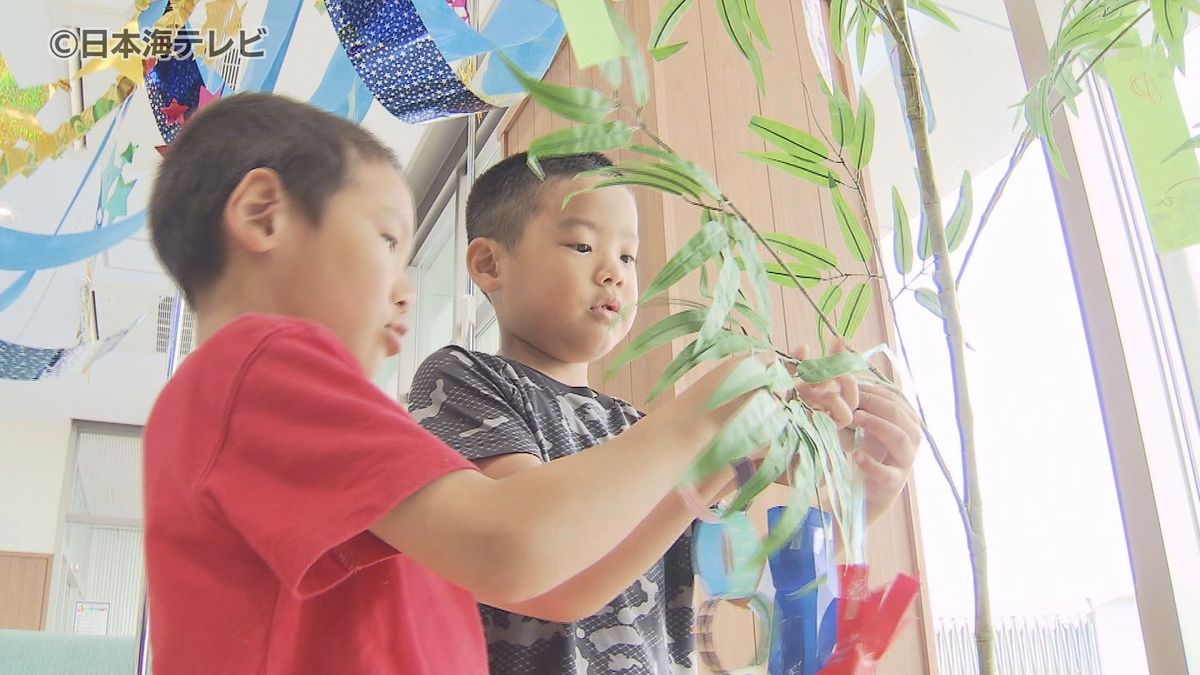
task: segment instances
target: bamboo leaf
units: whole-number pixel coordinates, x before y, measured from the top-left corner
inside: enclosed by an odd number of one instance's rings
[[[853,144],[854,136],[855,117],[848,99],[836,86],[831,90],[822,79],[820,83],[823,92],[826,97],[831,119],[831,134],[835,143],[840,147],[844,148]]]
[[[648,50],[652,57],[658,62],[662,62],[676,53],[688,44],[688,41],[677,43]]]
[[[860,222],[849,205],[839,191],[835,189],[831,191],[836,216],[842,235],[849,250],[856,260],[867,263],[872,257],[872,251],[870,241]]]
[[[686,42],[668,46],[665,44],[675,29],[692,4],[694,0],[669,0],[660,12],[650,32],[648,46],[652,53],[656,51],[662,51],[668,49],[673,53],[683,46]],[[670,54],[660,58],[655,54],[656,60],[661,60]]]
[[[833,312],[841,298],[842,294],[841,287],[837,285],[830,285],[824,292],[818,301],[818,309],[820,313],[832,325],[834,321]],[[825,322],[818,322],[817,329],[819,345],[822,356],[826,355],[825,332]]]
[[[702,297],[708,300],[712,299],[711,290],[709,286],[708,275],[708,266],[706,262],[700,268],[699,290]]]
[[[838,333],[848,340],[853,337],[864,317],[870,305],[872,297],[871,289],[868,283],[860,283],[853,288],[848,295],[839,318],[838,327]]]
[[[747,29],[743,0],[716,0],[718,13],[727,32],[737,49],[750,63],[760,93],[765,92],[765,84],[760,60]]]
[[[818,185],[826,187],[834,187],[838,182],[832,170],[827,167],[821,166],[801,159],[787,153],[777,152],[768,153],[745,151],[742,155],[759,162],[774,167]]]
[[[867,354],[862,354],[855,352],[837,352],[821,358],[800,360],[793,363],[795,370],[795,376],[808,383],[813,384],[827,381],[842,376],[869,370],[870,366],[867,357],[875,352],[873,350]]]
[[[787,287],[797,288],[801,286],[805,288],[815,287],[823,278],[817,271],[801,263],[787,263],[786,267],[777,263],[769,262],[764,264],[767,274],[768,281]],[[795,282],[798,278],[800,286]]]
[[[787,254],[799,262],[816,270],[823,270],[836,269],[837,265],[836,255],[824,247],[809,241],[784,233],[763,233],[761,238],[779,253]]]
[[[675,184],[659,179],[638,174],[629,174],[605,179],[593,183],[571,193],[565,197],[562,204],[563,209],[577,195],[594,191],[603,188],[617,186],[637,186],[644,187],[681,196],[686,196]]]
[[[707,311],[703,309],[691,309],[671,315],[659,321],[639,334],[616,358],[606,371],[610,374],[649,351],[666,344],[677,338],[699,331],[703,324]]]
[[[917,249],[918,257],[922,260],[928,260],[932,255],[932,240],[923,209],[919,226],[918,245]]]
[[[521,85],[537,103],[559,116],[567,119],[586,124],[600,123],[614,108],[613,102],[604,94],[591,88],[574,88],[542,81],[526,74],[502,52],[498,51],[494,53],[500,57]]]
[[[773,481],[787,470],[789,461],[794,453],[787,434],[780,434],[773,439],[769,449],[757,471],[739,490],[733,500],[724,513],[734,513],[745,509],[753,498],[774,482]]]
[[[854,168],[860,170],[869,162],[873,149],[875,130],[875,117],[872,103],[864,91],[860,91],[859,106],[855,122],[854,143],[851,148],[851,163]]]
[[[958,30],[956,24],[931,0],[908,0],[908,4],[912,9],[928,16],[954,30]]]
[[[718,387],[707,403],[707,409],[712,410],[720,407],[749,392],[766,387],[770,381],[767,364],[763,363],[758,357],[751,356],[742,359],[730,374]]]
[[[914,291],[915,298],[919,304],[927,309],[939,318],[943,318],[939,297],[933,289],[925,288],[921,288]]]
[[[1183,40],[1185,31],[1187,27],[1187,8],[1177,0],[1151,0],[1150,4],[1156,33],[1166,46],[1171,63],[1182,71],[1184,64],[1184,49]]]
[[[946,226],[946,235],[948,250],[953,252],[963,241],[970,222],[973,207],[972,184],[969,172],[964,171],[961,182],[959,198],[955,208]]]
[[[756,36],[763,46],[769,50],[770,46],[765,27],[762,23],[759,13],[756,0],[742,0],[743,7],[742,12],[745,17],[747,26],[752,34]]]
[[[732,257],[722,254],[723,261],[716,284],[713,291],[713,302],[708,311],[697,341],[697,349],[701,350],[707,347],[718,332],[722,329],[735,302],[740,284],[740,275],[737,264]]]
[[[742,334],[723,330],[708,348],[701,351],[697,350],[697,341],[690,342],[669,365],[663,375],[648,395],[648,400],[652,400],[700,362],[723,358],[734,353],[757,349],[770,349],[770,344]]]
[[[599,63],[597,65],[608,84],[615,90],[620,88],[623,81],[623,73],[622,58],[614,58]]]
[[[664,291],[708,260],[714,257],[729,244],[729,238],[725,226],[715,221],[707,221],[702,225],[701,229],[676,252],[642,294],[639,304],[644,304]]]
[[[706,190],[680,168],[664,162],[628,162],[609,167],[603,167],[589,171],[581,172],[577,177],[582,178],[612,176],[619,177],[640,177],[652,183],[660,183],[662,190],[699,199]]]
[[[865,9],[863,4],[860,2],[856,9],[857,24],[856,37],[856,45],[857,65],[860,73],[865,66],[865,61],[870,37],[874,27],[877,17],[874,13]]]
[[[759,314],[745,302],[737,302],[734,306],[735,311],[743,316],[750,325],[757,329],[762,336],[769,337],[772,333],[770,324]]]
[[[722,192],[716,182],[708,172],[693,162],[684,159],[670,152],[657,148],[635,144],[628,149],[638,153],[658,158],[671,165],[674,169],[684,172],[689,178],[700,186],[706,194],[718,200],[723,198]]]
[[[912,270],[913,256],[913,247],[907,213],[897,188],[893,187],[892,194],[894,222],[894,228],[893,247],[895,263],[898,271],[904,276]]]
[[[758,249],[758,240],[747,224],[737,217],[728,217],[728,223],[733,234],[738,243],[738,249],[751,281],[751,288],[754,294],[757,305],[763,316],[769,318],[771,314],[771,308],[767,285],[767,275],[763,260]]]
[[[842,58],[842,54],[844,47],[844,28],[846,24],[847,0],[831,0],[829,21],[830,27],[831,46],[832,50],[839,60]]]
[[[626,20],[616,9],[614,4],[605,2],[615,31],[623,46],[630,75],[630,83],[636,105],[640,108],[644,106],[648,100],[649,92],[649,85],[646,65],[642,50],[638,47],[637,39]]]
[[[734,460],[748,455],[771,441],[787,424],[788,414],[779,401],[766,391],[761,391],[753,396],[734,416],[708,445],[689,469],[685,477],[686,481],[697,482],[713,474]]]
[[[809,162],[817,163],[829,159],[829,152],[825,144],[810,134],[789,125],[764,117],[755,115],[751,120],[750,129],[769,143],[794,156],[799,159]]]
[[[750,565],[761,566],[778,550],[788,543],[804,522],[816,491],[812,481],[799,478],[794,484],[783,511],[749,561]],[[797,453],[803,463],[810,455],[806,450],[800,449]],[[806,464],[811,467],[811,460]],[[812,468],[807,473],[812,474]]]
[[[591,124],[560,130],[535,139],[530,145],[528,152],[530,169],[541,178],[545,178],[537,158],[547,157],[571,155],[589,152],[601,152],[627,146],[632,140],[633,128],[621,122],[612,121],[596,124]]]

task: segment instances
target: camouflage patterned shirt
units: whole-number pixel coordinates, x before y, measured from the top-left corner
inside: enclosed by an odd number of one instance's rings
[[[643,416],[627,403],[584,387],[570,387],[516,361],[450,346],[433,353],[417,370],[409,397],[410,412],[420,424],[471,460],[518,452],[531,454],[544,462],[578,453],[619,434]],[[673,675],[693,672],[693,573],[690,555],[690,534],[685,534],[656,564],[596,615],[571,624],[551,623],[480,604],[492,675]]]

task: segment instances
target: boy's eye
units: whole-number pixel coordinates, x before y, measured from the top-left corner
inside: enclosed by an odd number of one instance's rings
[[[627,264],[632,264],[636,262],[635,256],[627,254],[621,256],[621,261]]]
[[[387,234],[381,234],[382,238],[386,241],[388,245],[389,251],[393,253],[397,250],[398,244],[398,240],[394,236]]]
[[[592,251],[592,247],[587,244],[575,244],[571,246],[575,250],[580,253],[589,253]]]

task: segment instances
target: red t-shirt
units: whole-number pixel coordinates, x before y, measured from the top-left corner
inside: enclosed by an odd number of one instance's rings
[[[245,315],[216,333],[188,358],[158,397],[145,432],[146,541],[153,669],[160,674],[190,673],[232,675],[240,673],[484,674],[488,660],[473,596],[417,564],[367,531],[368,527],[416,490],[449,472],[474,467],[427,432],[367,379],[349,351],[328,330],[308,322],[273,316]]]

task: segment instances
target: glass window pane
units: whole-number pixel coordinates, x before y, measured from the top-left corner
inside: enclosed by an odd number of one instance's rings
[[[1063,635],[1108,672],[1146,672],[1124,533],[1094,377],[1046,161],[1036,149],[1020,162],[967,267],[958,293],[968,349],[966,366],[974,408],[976,444],[988,542],[993,617],[1014,631],[998,631],[999,672],[1021,672],[1008,659],[1016,649],[1039,653],[1039,663],[1053,663],[1054,635]],[[971,172],[975,207],[972,229],[1004,173],[1017,138],[1012,107],[1024,96],[1025,88],[1003,0],[988,0],[947,9],[961,30],[954,33],[920,14],[912,17],[934,116],[931,145],[945,216],[953,212],[962,172]],[[967,658],[942,663],[942,673],[966,672],[975,650],[970,636],[955,638],[954,626],[973,626],[972,581],[963,526],[944,478],[927,446],[918,460],[915,476],[930,600],[942,659],[957,651]],[[929,424],[960,484],[961,464],[950,367],[941,320],[914,301],[914,289],[935,287],[929,275],[895,276],[890,238],[883,245],[898,325]],[[911,151],[902,107],[887,56],[877,43],[860,81],[877,109],[876,146],[870,170],[876,224],[887,231],[892,223],[891,189],[895,185],[905,201],[915,235],[920,219]],[[967,248],[966,243],[954,254],[957,270]],[[1024,628],[1028,637],[1015,644],[1012,636]]]

